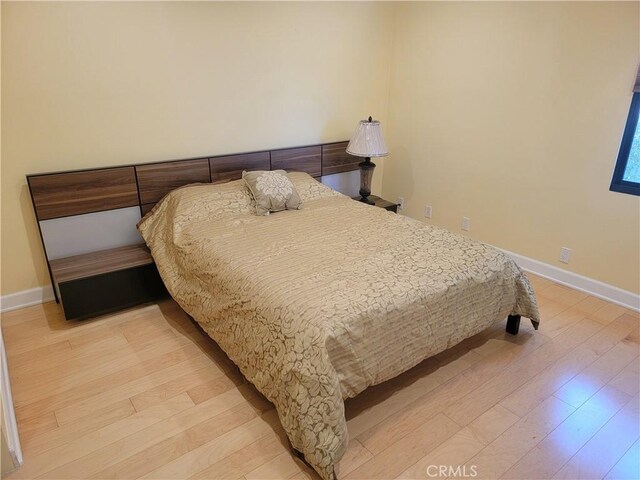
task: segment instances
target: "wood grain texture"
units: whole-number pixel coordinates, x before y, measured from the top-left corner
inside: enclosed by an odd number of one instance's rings
[[[43,220],[134,206],[138,205],[138,198],[135,173],[133,166],[85,171],[32,176],[28,176],[28,180],[38,221]]]
[[[195,160],[187,160],[171,162],[165,162],[153,164],[136,166],[136,172],[141,204],[146,204],[158,202],[168,193],[172,190],[181,186],[193,183],[209,183],[210,179],[209,164],[207,159],[199,159]]]
[[[396,378],[369,389],[345,403],[350,438],[349,449],[336,469],[340,478],[400,478],[425,480],[429,465],[476,468],[478,478],[526,480],[558,478],[638,478],[639,349],[639,314],[529,274],[542,310],[552,312],[543,318],[538,332],[523,324],[517,337],[504,334],[504,321],[413,368]],[[20,434],[24,433],[25,465],[7,479],[48,478],[214,478],[233,480],[255,478],[319,478],[293,456],[271,404],[246,383],[225,354],[198,329],[171,299],[107,316],[93,322],[65,322],[55,302],[1,314]]]
[[[148,213],[155,204],[173,189],[191,183],[220,183],[240,179],[243,170],[263,170],[280,169],[305,172],[319,178],[323,173],[323,161],[325,174],[338,173],[357,169],[358,158],[347,155],[345,150],[348,142],[335,142],[304,147],[228,155],[197,159],[189,159],[101,169],[30,175],[27,178],[38,220],[42,220],[109,210],[140,205],[142,215]]]
[[[243,171],[270,170],[270,151],[214,157],[209,159],[210,165],[211,175],[213,183],[221,183],[241,179]]]
[[[59,283],[88,277],[153,263],[153,259],[146,245],[142,244],[122,247],[53,260],[50,263],[55,280]]]
[[[314,177],[318,177],[322,175],[321,154],[321,145],[316,146],[276,150],[271,152],[271,169],[274,170],[280,169],[288,171],[296,171],[305,172]]]
[[[360,169],[358,165],[362,160],[361,158],[347,154],[346,149],[349,142],[339,142],[341,143],[326,144],[322,145],[322,175],[328,175],[356,170]]]

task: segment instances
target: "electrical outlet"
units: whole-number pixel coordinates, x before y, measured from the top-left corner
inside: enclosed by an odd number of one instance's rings
[[[403,210],[404,208],[404,197],[398,197],[397,202],[398,206],[398,210]]]
[[[560,250],[559,261],[563,263],[569,263],[572,250],[566,247],[562,247]]]
[[[463,217],[462,221],[461,228],[463,231],[469,231],[470,227],[470,219],[467,217]]]
[[[424,216],[429,219],[432,217],[432,210],[433,210],[431,205],[426,205],[425,207]]]

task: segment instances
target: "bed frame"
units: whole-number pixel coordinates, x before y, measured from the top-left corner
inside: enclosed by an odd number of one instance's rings
[[[136,223],[173,189],[191,183],[223,183],[241,178],[242,171],[279,169],[305,172],[316,178],[358,170],[359,158],[346,154],[347,140],[306,146],[119,166],[28,175],[27,180],[56,301],[62,304],[66,319],[78,319],[94,316],[152,300],[166,293],[151,256],[135,227]],[[519,332],[520,316],[509,315],[506,331],[514,336]]]

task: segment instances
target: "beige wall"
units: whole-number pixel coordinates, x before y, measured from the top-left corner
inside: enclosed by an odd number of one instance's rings
[[[389,5],[377,3],[255,3],[2,3],[2,295],[49,283],[24,176],[28,173],[148,161],[317,143],[350,138],[358,120],[372,114],[386,122],[392,27]],[[381,168],[373,188],[380,190]]]
[[[434,205],[433,223],[458,231],[462,215],[472,218],[470,235],[510,250],[638,293],[639,289],[640,199],[607,191],[630,98],[630,87],[639,60],[638,3],[411,3],[233,4],[211,3],[2,3],[2,295],[49,283],[24,177],[27,173],[168,159],[348,139],[358,119],[370,113],[382,120],[393,155],[376,171],[374,188],[389,198],[406,197],[406,213],[420,219],[425,203]],[[573,248],[573,259],[567,267],[556,260],[560,246]]]
[[[609,191],[609,185],[631,97],[631,90],[639,60],[639,6],[638,2],[496,3],[415,3],[398,5],[395,29],[388,135],[392,154],[386,163],[382,191],[387,198],[406,197],[406,213],[422,220],[426,203],[434,206],[432,223],[459,232],[463,215],[471,218],[471,236],[512,251],[632,291],[640,291],[640,198]],[[562,245],[574,250],[569,266],[556,261]]]

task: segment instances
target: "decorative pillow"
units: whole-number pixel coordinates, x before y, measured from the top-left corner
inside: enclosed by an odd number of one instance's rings
[[[257,215],[267,215],[271,212],[276,212],[288,209],[299,209],[301,205],[300,198],[293,184],[289,179],[285,170],[275,170],[273,171],[243,171],[242,177],[244,181],[249,188],[256,202],[256,211]]]

